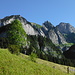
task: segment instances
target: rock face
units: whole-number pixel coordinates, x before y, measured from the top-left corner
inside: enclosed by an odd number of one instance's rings
[[[13,16],[8,16],[2,19],[0,19],[0,27],[3,26],[7,25],[8,24],[9,24],[16,19],[20,20],[22,24],[26,24],[27,22],[27,20],[19,15],[11,15]]]
[[[63,44],[67,43],[64,37],[63,36],[58,30],[54,29],[55,30],[50,30],[48,34],[50,39],[51,39],[54,44]]]
[[[58,44],[58,37],[54,30],[50,30],[48,34],[50,39],[51,39],[53,43]]]
[[[61,33],[64,37],[68,43],[75,43],[75,28],[71,25],[69,23],[65,23],[61,22],[60,24],[55,27],[61,32]]]
[[[63,44],[67,43],[65,39],[58,29],[51,24],[50,22],[46,21],[47,22],[43,23],[43,27],[41,28],[42,30],[48,38],[50,38],[54,44]]]
[[[71,25],[68,23],[64,23],[62,22],[58,25],[57,26],[58,30],[62,33],[64,34],[75,33],[75,28]]]
[[[41,30],[38,32],[36,29],[34,29],[30,22],[29,22],[27,20],[19,15],[12,15],[12,16],[8,16],[0,20],[0,27],[7,25],[7,24],[10,24],[12,21],[14,21],[15,19],[18,19],[19,21],[21,21],[22,24],[23,25],[23,27],[26,33],[29,35],[43,35],[44,36],[44,34],[41,29]],[[40,32],[40,33],[39,32]]]
[[[28,35],[39,35],[38,31],[37,31],[29,24],[25,24],[27,25],[23,25],[23,27],[25,31]]]
[[[43,23],[42,28],[41,28],[45,35],[48,36],[48,32],[55,27],[48,21],[47,21]]]

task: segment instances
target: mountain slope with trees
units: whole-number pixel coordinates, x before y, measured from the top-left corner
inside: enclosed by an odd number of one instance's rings
[[[68,33],[63,34],[62,31],[59,30],[60,28],[59,24],[58,26],[54,27],[49,21],[47,21],[41,26],[35,23],[28,22],[27,20],[19,15],[11,15],[13,16],[8,16],[2,19],[0,19],[0,47],[3,48],[9,48],[14,51],[13,47],[14,48],[17,47],[21,50],[18,52],[22,52],[20,53],[31,55],[29,54],[33,53],[37,54],[38,57],[44,59],[44,60],[48,60],[53,62],[65,65],[74,66],[75,66],[74,61],[75,63],[75,60],[71,60],[67,59],[64,57],[62,49],[65,47],[64,51],[65,50],[67,50],[66,47],[69,46],[69,48],[72,44],[70,43],[75,43],[71,41],[72,39],[71,37],[71,40],[68,40],[70,36]],[[72,30],[73,28],[73,32],[69,34],[74,34],[74,29],[71,25],[70,27],[70,24],[65,24],[65,23],[61,25],[60,23],[61,26],[63,26],[63,29],[65,25],[69,26],[68,31]],[[74,35],[73,38],[74,40]],[[15,46],[16,45],[18,46]]]

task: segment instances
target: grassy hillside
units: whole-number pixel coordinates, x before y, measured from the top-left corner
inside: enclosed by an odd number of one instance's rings
[[[60,65],[50,62],[39,59],[36,59],[36,62],[32,62],[29,57],[30,56],[28,56],[21,54],[17,56],[13,54],[12,54],[6,49],[0,49],[0,75],[74,75],[73,71],[71,72],[70,70],[70,74],[67,74],[66,72],[66,68],[68,67]],[[71,70],[74,70],[74,68],[71,68]]]

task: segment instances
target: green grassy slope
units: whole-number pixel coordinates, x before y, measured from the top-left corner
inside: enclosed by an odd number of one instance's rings
[[[50,62],[39,59],[36,60],[36,63],[29,60],[29,56],[28,56],[21,54],[17,56],[13,54],[12,54],[6,49],[0,49],[0,75],[73,75],[74,73],[67,74],[65,70],[67,69],[63,67],[65,66],[62,66],[61,64],[61,66],[57,64]],[[55,68],[52,67],[55,66]],[[60,66],[61,68],[62,69],[59,68]]]

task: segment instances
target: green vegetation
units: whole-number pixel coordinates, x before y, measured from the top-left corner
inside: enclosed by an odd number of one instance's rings
[[[36,62],[37,55],[36,54],[32,52],[30,56],[31,61]]]
[[[19,45],[21,48],[21,46],[25,46],[27,41],[26,33],[25,32],[20,21],[16,20],[14,20],[10,25],[7,33],[7,37],[9,41],[9,43],[15,45]]]
[[[74,45],[74,43],[67,43],[63,45],[67,46],[72,47],[70,46]]]
[[[0,38],[0,48],[7,48],[9,44],[9,42],[7,38],[1,37]]]
[[[41,28],[42,26],[38,24],[36,24],[34,25],[38,28]]]
[[[35,23],[31,23],[33,26],[34,28],[34,26],[39,29],[39,28],[43,27],[40,25]]]
[[[32,25],[31,26],[37,31],[43,26],[40,25],[35,23],[31,23]]]
[[[4,41],[2,37],[1,41],[2,39],[1,44],[1,48],[5,48],[5,44],[7,49],[8,48],[9,48],[9,51],[12,51],[10,52],[15,54],[18,53],[18,49],[16,49],[15,45],[18,45],[20,49],[20,52],[23,53],[30,55],[33,51],[36,55],[37,54],[38,57],[42,59],[52,61],[58,63],[59,58],[62,57],[62,54],[60,50],[54,45],[50,39],[40,36],[31,36],[29,35],[27,36],[24,30],[20,21],[16,20],[15,19],[12,23],[6,26],[2,27],[1,32],[2,33],[4,28],[5,31],[3,31],[7,33],[6,37],[7,35],[7,38],[3,38],[6,40]],[[35,24],[34,26],[36,27]],[[8,47],[9,46],[10,46],[12,47]],[[39,26],[38,24],[37,26]]]
[[[20,50],[21,54],[22,53],[29,55],[31,54],[31,58],[30,59],[35,62],[36,61],[34,57],[35,57],[34,54],[31,53],[33,53],[37,54],[38,57],[42,59],[46,60],[60,64],[71,66],[75,66],[75,60],[69,60],[64,57],[61,51],[62,50],[60,50],[54,45],[50,39],[42,36],[37,35],[39,36],[33,35],[35,36],[30,35],[26,35],[25,31],[24,30],[20,21],[16,20],[14,21],[10,24],[6,26],[2,27],[2,29],[0,28],[1,29],[0,32],[2,33],[3,32],[7,33],[6,38],[0,38],[0,48],[8,48],[11,53],[13,54],[17,54],[18,55]],[[17,47],[18,46],[20,47]]]
[[[10,45],[9,44],[8,49],[12,54],[17,54],[17,56],[20,52],[20,49],[18,45]]]
[[[64,44],[57,44],[56,46],[64,47],[65,46],[70,47],[75,44],[73,43],[66,43]]]
[[[71,70],[69,74],[67,74],[67,69],[66,68],[68,67],[60,65],[50,62],[39,59],[38,58],[36,62],[32,62],[32,61],[28,59],[31,57],[21,54],[17,56],[13,54],[12,54],[6,49],[0,49],[0,75],[70,75],[74,75],[74,71],[73,73]],[[73,69],[75,70],[74,68],[70,68]]]

